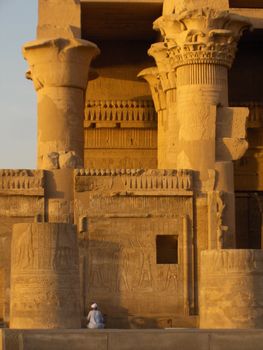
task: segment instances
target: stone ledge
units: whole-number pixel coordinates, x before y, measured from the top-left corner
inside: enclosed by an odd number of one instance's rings
[[[231,350],[261,350],[263,341],[263,330],[215,330],[181,329],[149,330],[88,330],[84,329],[76,330],[18,330],[2,329],[0,332],[0,350],[67,350],[114,350],[180,350],[220,350],[224,349]]]

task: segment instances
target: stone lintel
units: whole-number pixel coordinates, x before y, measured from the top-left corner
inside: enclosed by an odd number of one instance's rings
[[[79,0],[38,0],[38,20],[37,35],[38,39],[59,37],[59,36],[67,38],[81,38],[81,9]]]

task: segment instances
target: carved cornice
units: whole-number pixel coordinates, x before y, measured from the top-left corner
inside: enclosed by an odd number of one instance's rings
[[[156,128],[157,118],[152,99],[145,99],[143,100],[91,100],[87,101],[85,111],[85,120],[84,124],[86,128],[94,127],[101,128],[129,127],[136,128]]]
[[[44,173],[42,170],[14,169],[0,169],[0,195],[21,195],[40,196],[44,196]]]
[[[166,196],[179,195],[191,195],[193,188],[193,173],[189,170],[160,170],[128,169],[79,169],[75,171],[75,188],[77,192],[90,191],[104,196],[139,195],[139,196],[156,195],[162,194]]]
[[[30,69],[26,74],[27,78],[32,80],[37,91],[44,87],[71,87],[75,88],[86,89],[88,78],[90,62],[100,51],[96,45],[88,41],[77,39],[56,38],[48,40],[38,40],[30,42],[24,45],[23,50],[24,58],[29,62]]]
[[[161,17],[154,22],[154,29],[159,30],[164,38],[163,44],[166,48],[169,59],[169,63],[174,70],[182,65],[199,64],[216,64],[231,67],[233,61],[235,56],[238,41],[244,30],[250,27],[249,21],[244,17],[232,14],[228,11],[219,11],[209,8],[203,8],[195,10],[185,11],[180,14],[173,14]]]

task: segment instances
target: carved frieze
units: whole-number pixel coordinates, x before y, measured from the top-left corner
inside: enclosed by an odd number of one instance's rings
[[[88,128],[92,127],[101,128],[112,128],[117,127],[126,128],[124,127],[133,128],[147,128],[156,127],[157,117],[152,100],[150,99],[145,99],[143,100],[90,100],[86,103],[84,127]]]
[[[31,170],[23,169],[25,170],[17,169],[18,170],[12,169],[0,169],[0,195],[13,195],[44,196],[44,172],[41,170]]]
[[[166,196],[175,195],[192,195],[193,185],[192,172],[188,170],[155,170],[133,169],[80,169],[75,171],[75,189],[77,192],[90,191],[95,193],[99,193],[103,196],[107,195],[116,196],[131,196],[136,195],[140,196],[157,195],[161,194]]]

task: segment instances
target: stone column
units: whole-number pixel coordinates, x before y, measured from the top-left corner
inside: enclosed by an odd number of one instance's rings
[[[74,225],[58,223],[40,223],[28,224],[15,224],[13,230],[11,253],[11,305],[10,328],[44,328],[80,328],[80,296],[78,246],[76,228]]]
[[[201,255],[201,272],[200,295],[199,301],[200,307],[200,328],[259,328],[263,328],[263,296],[262,292],[263,276],[263,250],[234,250],[228,249],[226,250],[217,250],[203,251]]]
[[[30,66],[29,77],[33,80],[35,88],[37,92],[38,106],[38,168],[43,169],[49,169],[72,168],[83,167],[84,135],[83,123],[84,117],[84,98],[87,85],[89,68],[91,60],[99,51],[96,45],[90,42],[74,38],[56,38],[48,40],[43,39],[27,43],[23,49],[24,56],[27,60]]]
[[[163,56],[169,63],[167,76],[176,82],[176,96],[169,99],[167,93],[167,115],[168,121],[167,152],[164,158],[168,161],[162,165],[166,168],[190,169],[195,171],[195,186],[198,194],[216,190],[224,193],[224,202],[228,209],[224,214],[223,224],[228,228],[228,237],[222,246],[233,246],[235,230],[233,172],[232,160],[240,158],[245,152],[247,145],[245,138],[245,121],[249,111],[245,109],[228,109],[228,71],[234,59],[238,41],[244,29],[250,27],[246,19],[228,12],[201,6],[202,1],[198,1],[195,8],[190,7],[182,12],[163,16],[154,22],[154,28],[160,31],[165,41],[157,45],[162,46],[162,50],[156,50],[156,44],[153,44],[149,52],[154,58],[159,72],[163,72]],[[188,2],[184,1],[184,8],[188,8]],[[235,127],[242,124],[242,130]]]
[[[167,49],[163,42],[159,42],[152,45],[149,50],[149,54],[154,56],[158,64],[158,68],[154,67],[146,69],[139,73],[139,76],[144,78],[149,83],[156,110],[158,114],[158,169],[175,168],[173,161],[175,157],[170,158],[172,153],[170,145],[174,142],[173,138],[175,126],[175,118],[170,117],[175,109],[176,99],[176,74],[171,66],[169,58],[167,54]],[[160,101],[160,103],[155,102],[157,94]]]
[[[182,12],[180,15],[175,14],[161,17],[154,22],[154,28],[160,31],[164,37],[164,44],[171,69],[170,75],[175,75],[176,85],[176,103],[168,115],[168,119],[176,119],[176,130],[170,130],[174,135],[174,143],[170,145],[170,151],[174,150],[173,155],[173,167],[194,169],[199,172],[201,183],[208,179],[208,169],[214,169],[216,160],[217,106],[228,106],[228,89],[227,72],[234,58],[238,39],[247,23],[243,18],[235,16],[229,13],[206,8]],[[160,53],[154,49],[155,43],[149,53],[155,58],[158,70],[164,69],[160,64]]]

